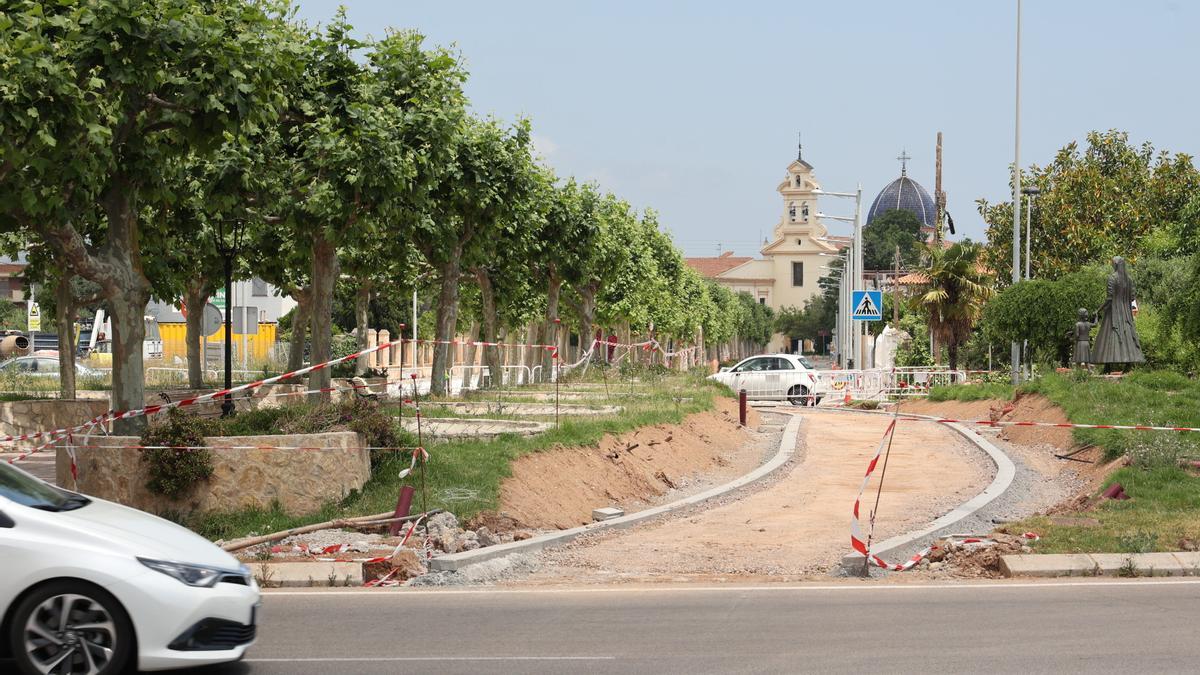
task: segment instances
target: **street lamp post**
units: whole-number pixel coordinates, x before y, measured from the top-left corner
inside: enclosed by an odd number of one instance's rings
[[[1031,279],[1031,217],[1034,199],[1040,193],[1040,189],[1035,186],[1030,186],[1022,189],[1021,193],[1027,195],[1026,214],[1025,247],[1025,280]]]
[[[847,311],[845,312],[847,345],[851,360],[843,360],[843,366],[849,368],[852,364],[861,368],[864,361],[865,343],[863,339],[863,332],[865,325],[855,328],[853,319],[850,315],[852,291],[863,288],[861,203],[862,199],[862,189],[860,184],[855,192],[830,192],[818,188],[813,190],[813,194],[855,199],[855,214],[853,218],[817,213],[817,218],[836,220],[853,224],[853,234],[850,252],[847,256],[847,268],[850,281],[844,290]]]
[[[237,219],[233,221],[230,232],[226,232],[226,221],[222,219],[216,221],[217,229],[213,234],[215,247],[223,259],[225,280],[225,315],[224,338],[224,386],[226,390],[232,388],[232,308],[233,296],[232,287],[233,265],[242,243],[241,239],[244,232],[244,221]],[[221,409],[221,417],[229,417],[235,414],[235,408],[231,394],[225,394]]]
[[[1021,177],[1020,164],[1020,99],[1021,51],[1021,0],[1017,0],[1015,90],[1015,120],[1013,178],[1013,251],[1012,280],[1014,284],[1020,281],[1020,208]],[[1014,385],[1020,384],[1020,344],[1014,340],[1011,344],[1011,378]]]

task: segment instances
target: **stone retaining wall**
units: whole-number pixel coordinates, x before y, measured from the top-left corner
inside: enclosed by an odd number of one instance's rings
[[[26,433],[70,427],[82,424],[108,410],[108,402],[106,397],[104,400],[82,400],[44,399],[4,402],[0,402],[0,435],[18,435]]]
[[[191,494],[178,501],[153,493],[146,488],[148,469],[139,450],[130,447],[138,444],[138,437],[119,436],[93,437],[88,448],[76,448],[79,479],[75,489],[83,493],[154,513],[173,512],[222,512],[253,508],[269,509],[276,500],[288,514],[302,514],[318,510],[323,504],[340,499],[352,490],[361,488],[370,476],[369,452],[358,433],[351,432],[331,432],[316,434],[216,437],[206,438],[208,446],[259,446],[252,449],[212,449],[214,472],[210,480],[197,485]],[[57,452],[56,472],[58,485],[73,489],[69,456],[61,447]],[[263,449],[281,446],[323,448],[318,450],[279,450]]]

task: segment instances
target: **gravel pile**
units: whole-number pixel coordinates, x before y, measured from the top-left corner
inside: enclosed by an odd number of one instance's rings
[[[541,566],[535,555],[514,553],[510,555],[485,561],[464,567],[456,571],[443,571],[427,574],[411,580],[405,585],[423,587],[477,585],[485,585],[494,584],[509,578],[514,578],[537,570]]]

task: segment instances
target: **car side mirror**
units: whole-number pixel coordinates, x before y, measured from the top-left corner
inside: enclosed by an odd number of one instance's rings
[[[0,528],[11,528],[15,527],[15,522],[5,514],[2,512],[0,512]]]

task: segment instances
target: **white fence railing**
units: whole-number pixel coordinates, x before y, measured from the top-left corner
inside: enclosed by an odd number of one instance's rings
[[[923,368],[898,368],[894,369],[842,370],[811,370],[818,380],[816,386],[810,392],[808,386],[796,385],[797,380],[772,373],[761,373],[762,377],[740,384],[739,388],[745,389],[749,400],[790,402],[800,405],[811,405],[820,401],[841,402],[847,397],[857,400],[885,400],[890,398],[927,395],[931,387],[964,383],[967,378],[967,371]]]

